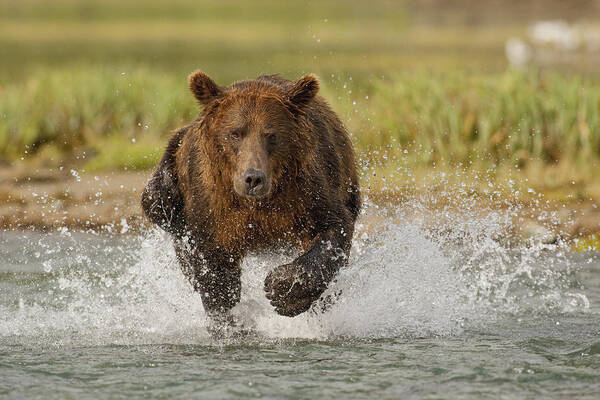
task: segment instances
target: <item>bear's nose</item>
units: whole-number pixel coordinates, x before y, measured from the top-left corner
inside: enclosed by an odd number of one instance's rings
[[[250,168],[245,171],[242,175],[242,179],[244,183],[245,190],[247,195],[254,196],[258,196],[262,195],[265,188],[266,178],[266,174],[262,171]]]

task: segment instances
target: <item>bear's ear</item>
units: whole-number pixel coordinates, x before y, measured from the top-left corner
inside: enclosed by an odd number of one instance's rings
[[[319,89],[319,83],[317,77],[311,74],[308,74],[294,82],[289,90],[288,95],[290,101],[294,104],[301,107],[305,105],[314,98],[317,93]]]
[[[189,76],[189,85],[192,92],[196,98],[201,104],[205,105],[209,103],[217,97],[223,93],[223,89],[216,84],[213,80],[204,73],[200,71],[196,71]]]

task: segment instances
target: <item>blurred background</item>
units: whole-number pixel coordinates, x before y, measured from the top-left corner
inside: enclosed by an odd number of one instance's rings
[[[515,192],[515,181],[551,197],[596,202],[600,199],[599,165],[600,151],[600,0],[520,0],[311,1],[55,0],[0,0],[0,165],[5,177],[39,175],[49,177],[116,171],[147,170],[156,164],[171,130],[194,119],[199,110],[187,87],[187,74],[199,68],[221,84],[275,72],[292,79],[310,71],[321,77],[322,93],[347,124],[365,170],[377,170],[390,181],[409,183],[433,170],[461,170],[486,184],[491,180],[511,183],[505,190]]]

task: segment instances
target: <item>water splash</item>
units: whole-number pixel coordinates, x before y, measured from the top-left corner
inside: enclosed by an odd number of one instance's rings
[[[325,339],[333,337],[367,338],[440,336],[460,334],[463,330],[486,324],[507,314],[581,312],[589,308],[589,301],[574,277],[573,270],[560,245],[510,245],[501,240],[511,225],[510,211],[487,212],[483,217],[471,207],[438,213],[432,219],[422,201],[412,201],[396,207],[384,207],[368,204],[357,228],[350,262],[327,292],[337,299],[322,312],[309,312],[292,319],[276,315],[263,293],[264,278],[271,269],[290,260],[287,254],[250,255],[242,264],[242,301],[232,312],[242,324],[264,338],[308,338]],[[143,236],[79,234],[65,230],[51,234],[0,234],[0,239],[10,251],[1,273],[0,336],[5,341],[21,344],[87,344],[202,343],[209,340],[201,301],[179,270],[170,240],[165,234],[154,230]],[[23,250],[23,240],[28,240],[32,245]]]

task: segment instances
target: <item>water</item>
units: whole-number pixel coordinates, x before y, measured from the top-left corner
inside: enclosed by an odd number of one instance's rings
[[[289,254],[252,255],[244,261],[242,301],[234,310],[236,316],[252,333],[242,338],[210,339],[205,328],[205,316],[199,299],[179,272],[169,238],[156,230],[143,235],[62,231],[51,233],[0,232],[0,398],[35,398],[268,398],[599,398],[600,390],[600,255],[593,253],[569,253],[564,244],[546,245],[532,243],[516,246],[503,239],[511,224],[510,212],[487,213],[485,217],[469,212],[445,212],[432,222],[417,217],[419,205],[393,209],[368,208],[357,231],[349,267],[342,271],[328,293],[342,293],[325,312],[311,312],[292,319],[275,315],[261,289],[267,271],[289,259]]]

